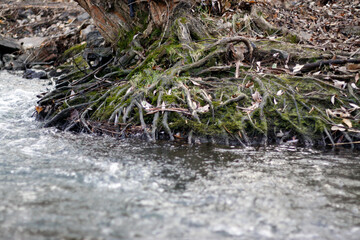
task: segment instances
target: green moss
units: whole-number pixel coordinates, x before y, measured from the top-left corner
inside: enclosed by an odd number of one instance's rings
[[[172,93],[172,95],[164,95],[162,98],[162,100],[169,104],[172,103],[176,103],[177,101],[176,95],[175,97]]]
[[[187,18],[185,17],[183,17],[179,19],[181,23],[186,24],[187,22]]]
[[[81,53],[86,47],[86,41],[85,43],[81,43],[73,46],[65,51],[62,56],[62,59],[67,59],[72,57],[76,55],[77,54]]]
[[[133,39],[133,38],[137,32],[136,30],[133,31],[129,32],[126,34],[120,34],[122,35],[118,38],[120,38],[117,45],[118,49],[126,49],[128,48],[130,44]]]
[[[285,35],[287,36],[285,37],[288,42],[295,44],[300,42],[300,40],[297,35],[293,34],[287,34],[289,35]]]
[[[330,52],[325,52],[321,50],[316,49],[303,46],[296,44],[298,40],[296,36],[290,35],[286,35],[288,36],[278,38],[277,41],[264,40],[258,41],[256,43],[257,48],[261,51],[269,52],[272,49],[277,49],[285,51],[290,54],[290,61],[301,62],[299,63],[306,62],[312,62],[318,59],[322,59],[327,56],[330,57],[332,56]]]
[[[210,136],[219,135],[224,131],[218,125],[212,124],[214,125],[209,125],[202,123],[196,122],[198,121],[194,121],[190,120],[192,121],[188,121],[187,125],[197,134],[200,135],[205,135]]]
[[[74,61],[74,62],[78,67],[83,68],[87,68],[88,66],[87,62],[86,61],[82,56],[79,56],[75,58]]]

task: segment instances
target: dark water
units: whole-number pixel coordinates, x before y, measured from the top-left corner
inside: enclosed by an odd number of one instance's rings
[[[346,151],[324,153],[319,151],[290,148],[247,149],[210,146],[189,146],[164,143],[151,144],[130,140],[118,142],[113,139],[59,132],[53,129],[42,129],[31,117],[36,100],[35,95],[48,86],[46,81],[34,80],[24,80],[0,71],[0,239],[290,239],[360,239],[360,154]]]

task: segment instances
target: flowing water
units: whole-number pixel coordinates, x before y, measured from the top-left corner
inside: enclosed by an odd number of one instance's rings
[[[329,153],[313,150],[279,147],[259,149],[228,148],[204,145],[192,146],[164,143],[151,144],[133,140],[117,141],[111,138],[68,133],[44,128],[32,118],[37,94],[49,87],[48,82],[43,80],[26,80],[0,71],[0,239],[232,239],[360,239],[360,154],[344,150]]]

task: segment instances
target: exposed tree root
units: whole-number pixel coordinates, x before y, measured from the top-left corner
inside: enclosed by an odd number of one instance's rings
[[[135,50],[133,46],[139,46],[140,43],[130,43],[127,51],[92,71],[78,71],[58,80],[56,89],[43,97],[39,102],[41,109],[37,114],[46,120],[45,126],[64,126],[68,129],[76,128],[80,131],[111,133],[121,137],[128,133],[140,133],[150,142],[164,137],[172,141],[179,139],[190,144],[201,141],[206,141],[245,146],[256,144],[266,145],[273,143],[293,144],[299,142],[309,147],[315,144],[336,146],[339,141],[347,141],[352,148],[356,147],[355,143],[360,137],[360,108],[355,107],[360,103],[358,90],[350,86],[346,89],[336,86],[322,78],[294,76],[283,71],[279,74],[272,74],[271,67],[260,67],[252,64],[257,61],[254,46],[250,40],[240,36],[223,37],[218,40],[209,40],[210,31],[206,31],[205,24],[191,16],[181,15],[177,18],[169,20],[166,35],[162,34],[149,45],[146,52]],[[325,64],[340,63],[332,61],[305,65],[306,73]],[[256,24],[263,28],[270,28],[259,16],[252,16]],[[245,44],[246,50],[240,54],[233,52],[240,44]],[[234,62],[243,63],[243,67],[234,67]],[[279,34],[289,34],[282,29]],[[194,36],[203,40],[197,42]],[[343,138],[334,137],[334,133]],[[243,59],[238,57],[244,53]],[[142,43],[146,40],[140,39]]]

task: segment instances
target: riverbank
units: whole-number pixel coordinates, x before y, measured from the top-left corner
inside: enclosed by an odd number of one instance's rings
[[[96,31],[90,16],[80,7],[73,1],[64,0],[60,1],[46,1],[37,0],[33,1],[7,1],[0,4],[0,65],[0,69],[9,70],[24,70],[24,78],[49,78],[61,75],[62,71],[57,68],[60,65],[69,60],[63,57],[64,52],[69,48],[81,42],[86,42],[88,35],[92,34],[97,36],[101,35]]]
[[[56,70],[59,74],[54,79],[56,86],[54,91],[44,94],[37,106],[38,119],[45,120],[45,126],[55,126],[63,130],[82,131],[99,134],[109,134],[117,138],[138,136],[149,141],[163,139],[193,143],[209,142],[230,145],[243,145],[292,144],[306,146],[332,146],[343,145],[357,148],[360,137],[359,63],[360,59],[357,25],[359,9],[350,1],[344,1],[340,5],[332,4],[324,5],[315,2],[299,1],[285,6],[269,4],[259,5],[251,3],[223,9],[220,15],[212,14],[201,8],[188,9],[197,16],[201,16],[201,22],[191,16],[181,16],[173,21],[170,35],[165,35],[156,28],[151,29],[151,21],[144,23],[143,27],[131,32],[112,46],[107,45],[99,35],[78,44],[64,52]],[[194,22],[208,26],[213,32],[193,31],[187,35],[178,30],[184,27],[184,22],[189,26]],[[107,15],[106,9],[102,9],[101,13]],[[351,28],[343,27],[351,24],[355,24]],[[320,17],[313,17],[316,12]],[[94,21],[96,25],[104,24]],[[329,21],[335,24],[328,26]]]

